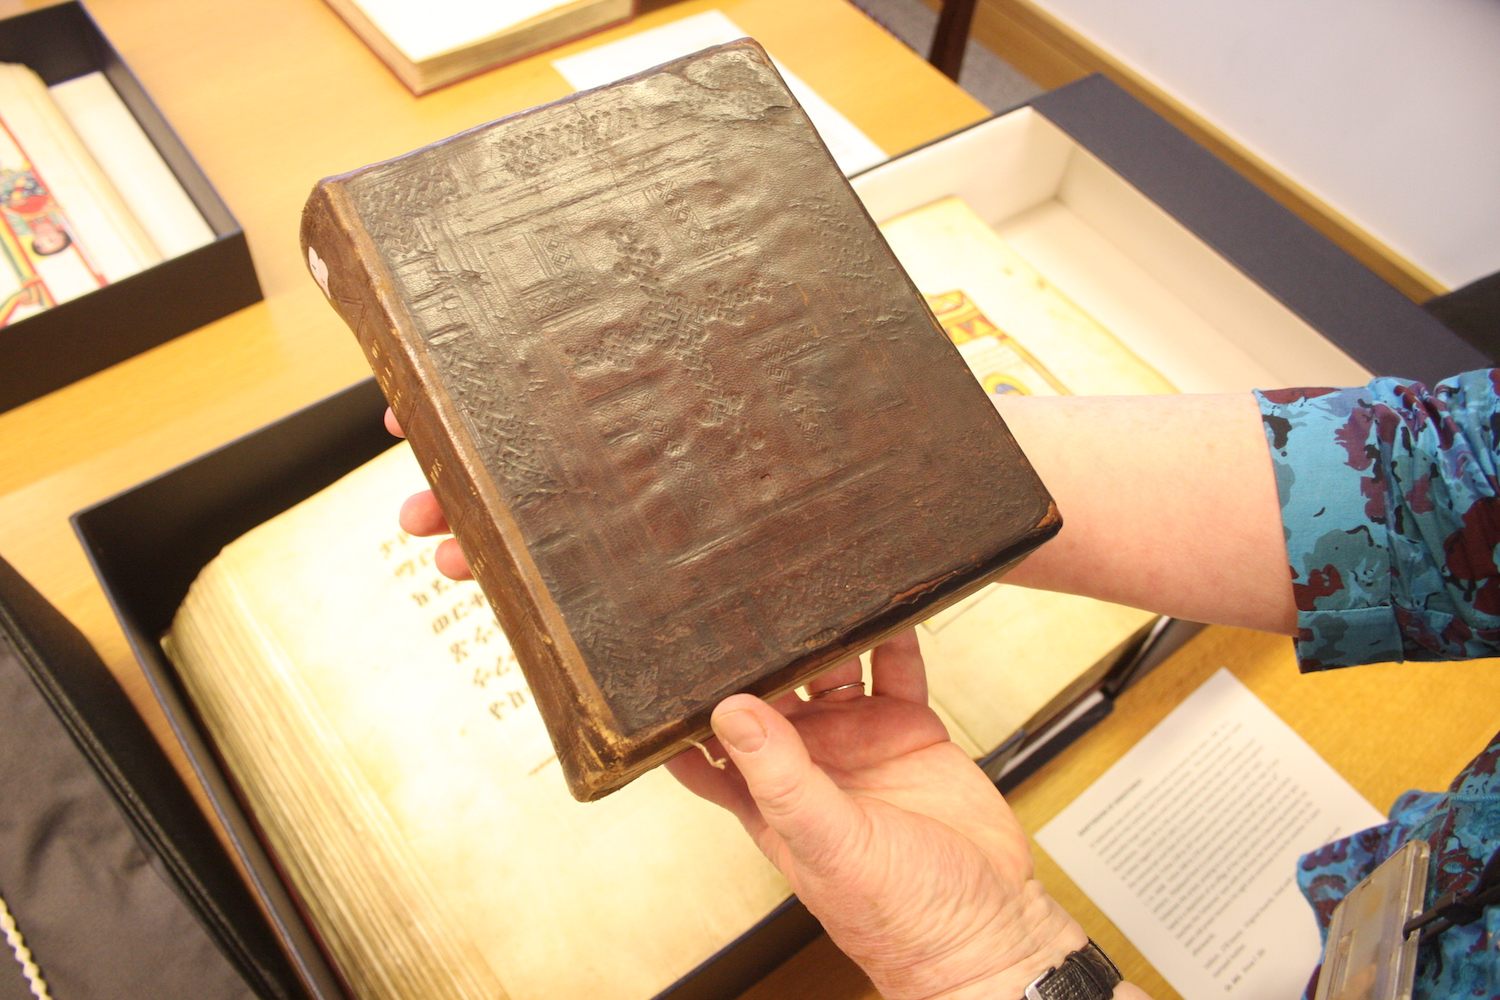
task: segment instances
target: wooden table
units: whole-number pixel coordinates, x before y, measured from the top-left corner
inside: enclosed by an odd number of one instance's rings
[[[266,295],[265,301],[0,417],[0,551],[85,633],[193,782],[68,524],[68,515],[366,376],[356,344],[306,274],[296,246],[301,202],[317,178],[386,157],[569,91],[544,55],[414,99],[324,5],[314,0],[241,0],[207,4],[178,0],[92,0],[90,8],[244,225]],[[1494,730],[1500,698],[1500,672],[1493,664],[1387,667],[1298,678],[1285,640],[1212,629],[1125,696],[1117,713],[1026,784],[1012,800],[1028,830],[1043,824],[1218,665],[1228,665],[1381,808],[1406,787],[1441,787]],[[986,116],[983,108],[841,0],[694,0],[649,12],[623,33],[711,7],[722,9],[889,152],[899,152]],[[751,998],[868,998],[876,995],[856,969],[821,938],[746,995]],[[1041,876],[1133,977],[1161,996],[1171,990],[1043,854],[1038,856]],[[22,0],[0,0],[0,16],[40,5]]]

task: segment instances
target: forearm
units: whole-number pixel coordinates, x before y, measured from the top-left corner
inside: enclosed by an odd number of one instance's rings
[[[1057,502],[1064,524],[1060,534],[1006,577],[1012,583],[1091,596],[1191,620],[1240,625],[1291,635],[1296,621],[1275,482],[1256,401],[1248,394],[1215,396],[1089,397],[1007,397],[996,405]]]

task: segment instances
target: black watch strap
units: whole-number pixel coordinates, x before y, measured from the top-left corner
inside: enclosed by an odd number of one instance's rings
[[[1085,947],[1066,956],[1062,964],[1051,969],[1028,985],[1024,994],[1025,1000],[1108,1000],[1122,977],[1113,963],[1091,939]]]

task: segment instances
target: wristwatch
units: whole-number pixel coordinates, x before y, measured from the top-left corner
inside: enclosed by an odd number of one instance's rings
[[[1114,987],[1123,978],[1114,964],[1091,939],[1085,947],[1066,956],[1061,964],[1050,969],[1029,984],[1024,991],[1024,1000],[1110,1000]]]

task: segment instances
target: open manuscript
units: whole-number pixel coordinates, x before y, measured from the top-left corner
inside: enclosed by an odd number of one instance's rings
[[[512,652],[476,585],[446,580],[433,567],[434,540],[413,539],[395,528],[395,507],[426,483],[404,444],[228,546],[199,576],[164,642],[248,806],[337,969],[359,997],[649,999],[746,932],[786,897],[789,888],[729,816],[699,801],[658,770],[599,802],[580,805],[569,794]],[[884,232],[981,381],[993,392],[1170,391],[1170,387],[1042,279],[960,203],[949,200],[892,221]],[[948,609],[918,628],[930,668],[932,700],[958,742],[977,758],[1045,722],[1094,683],[1115,654],[1151,623],[1151,615],[1096,602],[996,585]]]

